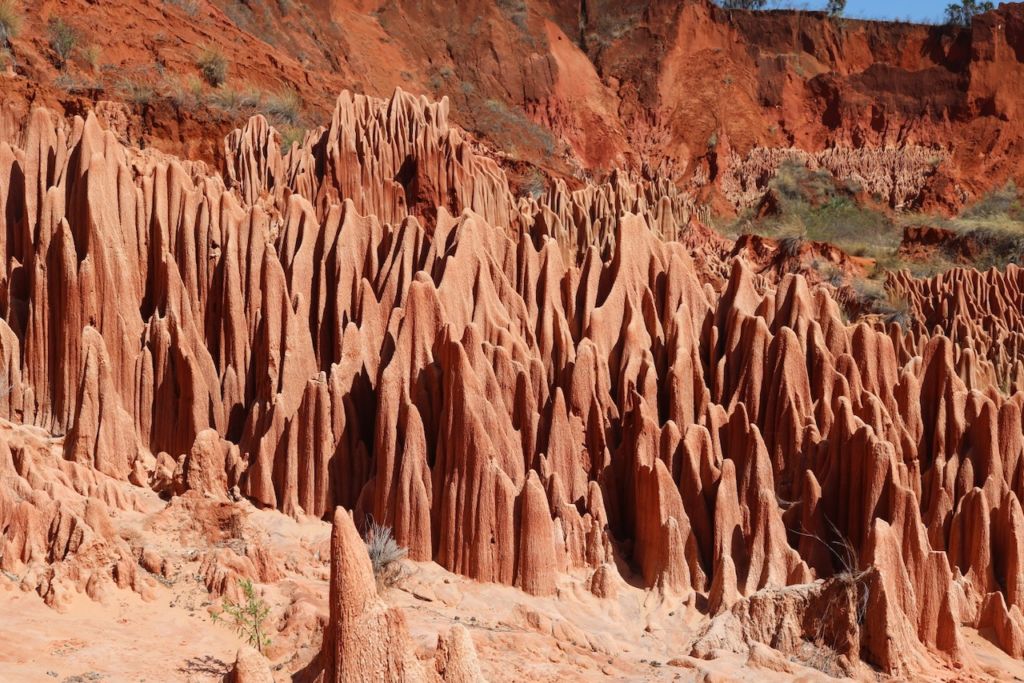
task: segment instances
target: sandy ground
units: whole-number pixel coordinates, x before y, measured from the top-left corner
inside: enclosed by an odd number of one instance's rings
[[[182,600],[174,604],[161,598],[148,603],[129,591],[122,591],[106,605],[94,602],[85,596],[79,596],[65,613],[59,613],[45,605],[37,595],[9,589],[0,594],[0,681],[123,681],[146,682],[175,681],[217,681],[230,669],[239,641],[230,630],[212,624],[204,610],[194,608]]]
[[[59,610],[48,607],[36,593],[22,591],[17,576],[0,571],[0,683],[31,681],[82,683],[94,681],[162,682],[167,681],[218,682],[231,667],[242,640],[229,625],[211,618],[222,598],[210,594],[202,558],[226,553],[230,556],[240,548],[259,546],[270,559],[276,579],[256,586],[271,608],[269,623],[273,641],[267,651],[278,681],[287,681],[319,651],[327,611],[330,525],[317,519],[295,520],[273,511],[258,511],[248,503],[217,503],[203,499],[166,503],[151,495],[139,511],[111,510],[114,533],[140,547],[155,551],[167,562],[163,576],[153,575],[148,601],[128,589],[104,590],[100,602],[78,593]],[[404,579],[383,594],[385,601],[403,611],[420,659],[431,662],[439,635],[459,622],[472,636],[484,674],[491,682],[650,681],[807,681],[835,680],[765,647],[758,652],[717,652],[714,660],[699,660],[685,655],[688,642],[707,617],[684,599],[638,588],[621,579],[615,579],[613,597],[598,599],[586,587],[586,573],[561,576],[555,596],[533,597],[513,587],[479,583],[451,573],[436,564],[407,562]],[[1024,663],[1014,661],[976,630],[964,629],[979,673],[968,677],[955,670],[938,670],[930,680],[1024,680]],[[224,536],[224,519],[242,519],[234,536]]]
[[[645,605],[640,591],[603,606],[564,592],[560,598],[538,599],[499,585],[477,586],[432,564],[414,564],[402,589],[390,589],[387,601],[402,607],[423,659],[432,658],[438,635],[456,623],[464,624],[472,635],[486,675],[493,681],[528,681],[602,680],[663,681],[701,679],[705,672],[733,670],[732,680],[766,681],[765,671],[736,671],[743,661],[704,663],[686,657],[669,664],[676,646],[690,630],[681,614],[668,617],[669,603]],[[217,681],[229,670],[241,641],[226,625],[213,623],[206,609],[215,603],[198,581],[179,581],[174,587],[161,590],[158,598],[148,603],[129,591],[120,591],[102,604],[79,595],[64,613],[48,608],[35,593],[24,593],[8,582],[0,592],[0,677],[2,681],[59,681],[73,683],[92,681]],[[288,680],[286,669],[277,671],[280,680]]]

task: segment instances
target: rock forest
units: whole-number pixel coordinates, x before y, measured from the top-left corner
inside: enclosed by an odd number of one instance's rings
[[[0,0],[0,681],[471,682],[485,681],[1024,681],[1024,189],[1024,4],[962,2],[943,24],[858,19],[830,11],[703,0]]]

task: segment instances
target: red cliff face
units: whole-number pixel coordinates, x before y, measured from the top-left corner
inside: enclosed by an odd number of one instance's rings
[[[779,163],[791,158],[857,182],[867,194],[894,207],[921,207],[949,212],[1020,175],[1021,109],[1024,5],[1010,2],[976,19],[971,29],[831,19],[820,13],[722,11],[707,0],[581,3],[552,0],[524,3],[461,2],[455,3],[333,1],[152,3],[71,1],[45,4],[13,40],[0,126],[11,130],[39,103],[73,116],[94,107],[124,141],[222,164],[221,138],[277,94],[295,91],[307,123],[319,123],[333,109],[333,94],[344,88],[382,98],[397,88],[451,98],[459,124],[494,150],[520,186],[535,179],[526,162],[574,183],[616,168],[656,168],[720,211],[733,211],[756,203]],[[62,72],[55,69],[45,21],[59,16],[69,21],[98,56],[92,66],[76,56]],[[204,47],[222,53],[229,65],[227,86],[219,92],[198,83],[197,57]],[[263,104],[247,110],[243,101],[262,95]]]
[[[954,271],[929,281],[895,276],[889,287],[908,301],[911,322],[904,326],[845,322],[830,290],[796,275],[760,276],[692,221],[694,206],[669,182],[619,176],[573,192],[558,183],[538,199],[514,197],[502,169],[448,122],[448,105],[398,92],[388,101],[342,93],[330,121],[282,156],[276,131],[257,117],[225,139],[223,178],[204,165],[125,147],[91,115],[66,123],[39,109],[20,137],[0,142],[2,294],[3,417],[65,435],[57,463],[5,445],[0,450],[0,567],[12,572],[44,562],[66,570],[25,576],[25,586],[46,595],[96,578],[145,590],[129,552],[115,542],[100,544],[103,514],[60,501],[62,495],[130,509],[140,503],[106,494],[101,482],[124,480],[174,496],[190,489],[221,501],[235,494],[288,515],[333,518],[331,614],[321,660],[328,681],[428,675],[404,655],[402,618],[380,607],[354,527],[369,517],[390,526],[415,561],[431,560],[469,578],[552,596],[565,572],[585,573],[595,595],[609,595],[621,570],[648,588],[707,609],[709,623],[690,645],[693,655],[762,643],[787,651],[828,634],[846,673],[857,674],[864,664],[904,677],[929,667],[974,667],[963,627],[992,628],[1000,647],[1015,656],[1022,651],[1024,444],[1024,349],[1020,337],[1024,271]],[[461,635],[439,649],[437,671],[460,671],[443,653],[465,650]],[[270,582],[276,569],[255,547],[248,561]],[[771,636],[776,618],[786,621],[786,639]]]

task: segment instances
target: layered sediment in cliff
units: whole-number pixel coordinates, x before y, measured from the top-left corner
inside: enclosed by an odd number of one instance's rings
[[[276,132],[258,117],[226,139],[224,180],[205,166],[124,147],[91,116],[65,124],[38,110],[21,138],[0,142],[0,298],[4,417],[66,435],[56,462],[0,453],[0,528],[5,529],[0,568],[68,566],[67,574],[33,573],[25,580],[43,595],[89,578],[73,563],[99,518],[87,506],[66,512],[49,481],[69,482],[80,496],[102,496],[102,481],[126,480],[173,497],[191,490],[219,500],[238,495],[293,516],[335,517],[334,591],[325,662],[361,642],[400,642],[401,620],[380,609],[354,544],[357,527],[370,517],[391,527],[413,560],[433,560],[454,573],[552,595],[565,573],[592,574],[587,584],[600,596],[623,567],[648,587],[707,608],[722,632],[743,643],[767,642],[766,609],[788,617],[790,640],[768,642],[785,650],[803,641],[842,651],[847,673],[866,663],[902,675],[939,663],[972,666],[961,626],[991,627],[1007,653],[1024,650],[1022,512],[1024,489],[1022,271],[954,272],[931,281],[897,278],[918,322],[908,328],[846,321],[829,290],[790,273],[777,281],[760,276],[696,221],[692,199],[657,178],[625,177],[572,192],[557,184],[537,198],[514,197],[502,171],[447,122],[447,106],[397,92],[388,102],[343,93],[330,123],[281,155]],[[405,671],[398,646],[372,666]],[[694,654],[711,651],[712,632],[693,642]],[[134,588],[130,562],[111,577]]]
[[[333,94],[343,87],[386,98],[397,87],[453,98],[458,121],[514,172],[517,187],[535,186],[540,171],[579,186],[616,168],[653,169],[687,185],[719,210],[737,211],[757,203],[780,160],[797,160],[859,184],[878,202],[949,213],[1020,176],[1022,64],[1023,5],[1011,2],[977,17],[969,28],[829,18],[823,11],[724,11],[708,0],[623,2],[547,0],[525,3],[354,2],[349,0],[240,4],[231,0],[191,3],[69,0],[26,15],[20,32],[7,41],[8,67],[0,76],[7,96],[0,110],[0,128],[14,131],[40,102],[70,117],[95,108],[124,141],[209,161],[223,162],[222,136],[251,111],[274,110],[282,99],[293,103],[281,121],[291,128],[322,121],[333,110]],[[59,68],[49,43],[48,21],[58,17],[67,22],[94,56],[94,64],[77,55]],[[226,87],[217,90],[201,85],[196,61],[204,46],[229,64]],[[413,188],[403,202],[434,211],[426,198],[447,188]]]

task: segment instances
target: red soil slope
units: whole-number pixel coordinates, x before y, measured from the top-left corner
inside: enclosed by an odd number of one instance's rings
[[[127,1],[47,0],[34,5],[11,47],[11,68],[4,80],[8,128],[38,103],[75,115],[100,100],[133,101],[128,111],[108,106],[109,117],[126,142],[155,146],[187,157],[221,161],[220,138],[248,114],[196,101],[188,93],[201,49],[214,48],[230,60],[228,87],[274,94],[293,89],[301,97],[307,122],[317,123],[331,111],[334,94],[342,88],[387,97],[396,88],[450,97],[462,126],[506,154],[510,169],[525,160],[566,178],[623,167],[658,167],[726,211],[752,203],[781,159],[795,157],[861,183],[866,191],[889,204],[950,210],[1019,174],[1022,134],[1017,115],[1024,87],[1024,6],[1012,2],[976,19],[971,29],[829,19],[814,12],[724,12],[705,0],[571,3],[562,1],[429,3],[338,0],[238,3],[233,0]],[[61,16],[79,31],[79,46],[63,74],[56,69],[45,22]],[[519,167],[517,183],[532,178]]]

